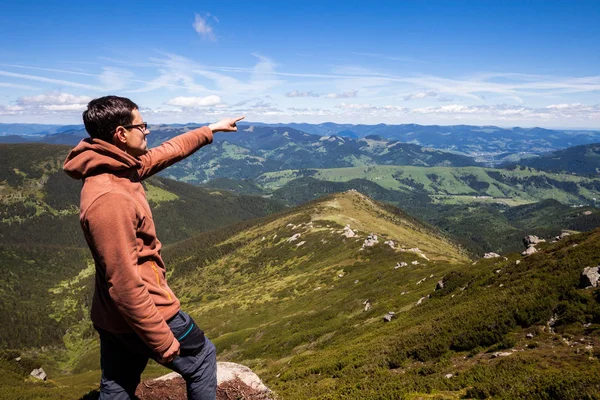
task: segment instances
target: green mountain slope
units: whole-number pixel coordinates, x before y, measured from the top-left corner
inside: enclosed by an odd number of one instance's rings
[[[290,170],[266,173],[257,178],[256,182],[268,191],[276,190],[292,180],[301,177],[310,176],[316,179],[335,182],[346,182],[353,179],[366,179],[374,182],[387,189],[408,191],[425,193],[437,201],[448,204],[480,202],[501,202],[511,205],[525,204],[551,198],[566,204],[593,204],[595,198],[600,200],[600,181],[590,178],[574,176],[569,174],[555,174],[526,168],[507,170],[473,167],[454,168],[445,167],[386,166],[380,166],[302,170]]]
[[[538,157],[520,161],[519,164],[525,166],[545,171],[554,172],[566,172],[586,176],[597,176],[600,169],[600,144],[594,143],[572,147],[562,150],[558,150]]]
[[[79,194],[82,182],[71,179],[62,170],[62,163],[69,151],[70,147],[41,144],[18,144],[0,145],[0,243],[86,247],[78,222]],[[171,243],[203,232],[250,218],[260,217],[285,208],[281,203],[257,196],[238,195],[227,191],[209,190],[159,177],[154,177],[144,182],[149,202],[153,207],[153,216],[161,232],[161,240],[165,243]]]
[[[475,398],[542,398],[552,392],[555,398],[592,398],[599,388],[594,378],[600,367],[595,357],[600,309],[593,292],[576,289],[583,266],[595,265],[600,243],[600,232],[577,236],[547,247],[544,252],[522,260],[519,255],[470,263],[455,246],[400,212],[391,212],[354,191],[316,201],[285,214],[264,219],[260,224],[211,236],[211,241],[204,235],[169,247],[164,253],[174,269],[172,280],[185,305],[214,339],[222,359],[242,362],[259,372],[283,398],[395,398],[412,393],[435,393],[442,398],[457,398],[465,394]],[[371,232],[378,236],[378,243],[363,248],[364,241]],[[342,237],[345,224],[356,230],[357,238]],[[554,314],[557,320],[554,334],[543,328]],[[561,339],[580,341],[578,354]],[[516,349],[507,356],[493,357],[492,353],[501,349]],[[390,310],[397,314],[391,323],[384,323],[382,317]],[[437,281],[444,280],[444,290],[435,291]],[[390,248],[389,239],[405,251]],[[423,253],[405,250],[417,246]],[[367,299],[372,308],[364,312]],[[535,339],[528,339],[525,333],[532,333]],[[454,378],[443,378],[449,372]]]
[[[597,290],[578,290],[579,275],[584,267],[597,265],[597,255],[600,251],[600,231],[570,236],[554,244],[540,245],[541,251],[525,259],[516,254],[472,263],[454,243],[395,208],[381,205],[356,191],[333,195],[283,212],[200,235],[165,247],[163,254],[170,271],[170,283],[186,308],[217,345],[219,359],[240,362],[252,367],[280,397],[285,399],[480,398],[595,399],[600,391],[597,375],[600,370],[600,296]],[[49,351],[43,352],[38,362],[48,363],[53,381],[33,388],[44,393],[56,393],[59,384],[71,393],[86,393],[98,380],[98,348],[93,341],[75,342],[84,343],[59,356],[75,375],[63,375],[49,360]],[[20,378],[10,374],[10,382],[0,385],[0,393],[14,399],[14,393],[2,389],[16,386]],[[3,373],[15,367],[15,361],[6,359],[0,363]],[[72,277],[69,285],[54,285],[75,290],[83,280]],[[390,323],[382,319],[390,311],[396,312]],[[441,279],[444,288],[435,290]]]

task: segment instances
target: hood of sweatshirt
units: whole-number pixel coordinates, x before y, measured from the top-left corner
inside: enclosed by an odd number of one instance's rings
[[[115,146],[103,140],[92,138],[86,138],[79,143],[68,155],[63,166],[64,171],[70,176],[75,179],[83,179],[91,175],[108,172],[122,172],[132,169],[137,169],[141,167],[141,161],[137,158],[129,154]]]

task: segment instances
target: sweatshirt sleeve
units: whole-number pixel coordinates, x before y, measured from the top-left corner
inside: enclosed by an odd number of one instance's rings
[[[148,153],[140,157],[142,165],[138,171],[139,179],[145,179],[161,171],[171,165],[189,156],[203,146],[212,143],[213,139],[213,134],[210,127],[206,126],[185,133],[177,136],[148,151]]]
[[[164,319],[157,309],[139,273],[136,237],[137,221],[137,213],[134,201],[123,194],[110,192],[98,198],[89,208],[86,213],[86,220],[90,239],[100,261],[105,268],[106,279],[110,296],[120,312],[128,323],[149,347],[157,353],[161,353],[170,347],[174,339],[172,332]]]

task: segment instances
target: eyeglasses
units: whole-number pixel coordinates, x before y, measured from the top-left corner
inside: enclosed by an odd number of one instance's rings
[[[128,129],[139,128],[142,132],[146,132],[148,128],[147,127],[148,125],[145,121],[144,123],[131,125],[123,125],[122,127],[126,129]]]

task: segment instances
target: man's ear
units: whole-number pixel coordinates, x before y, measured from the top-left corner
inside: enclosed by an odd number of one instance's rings
[[[121,126],[119,126],[115,131],[114,138],[115,144],[126,144],[127,140],[127,133],[126,129]]]

